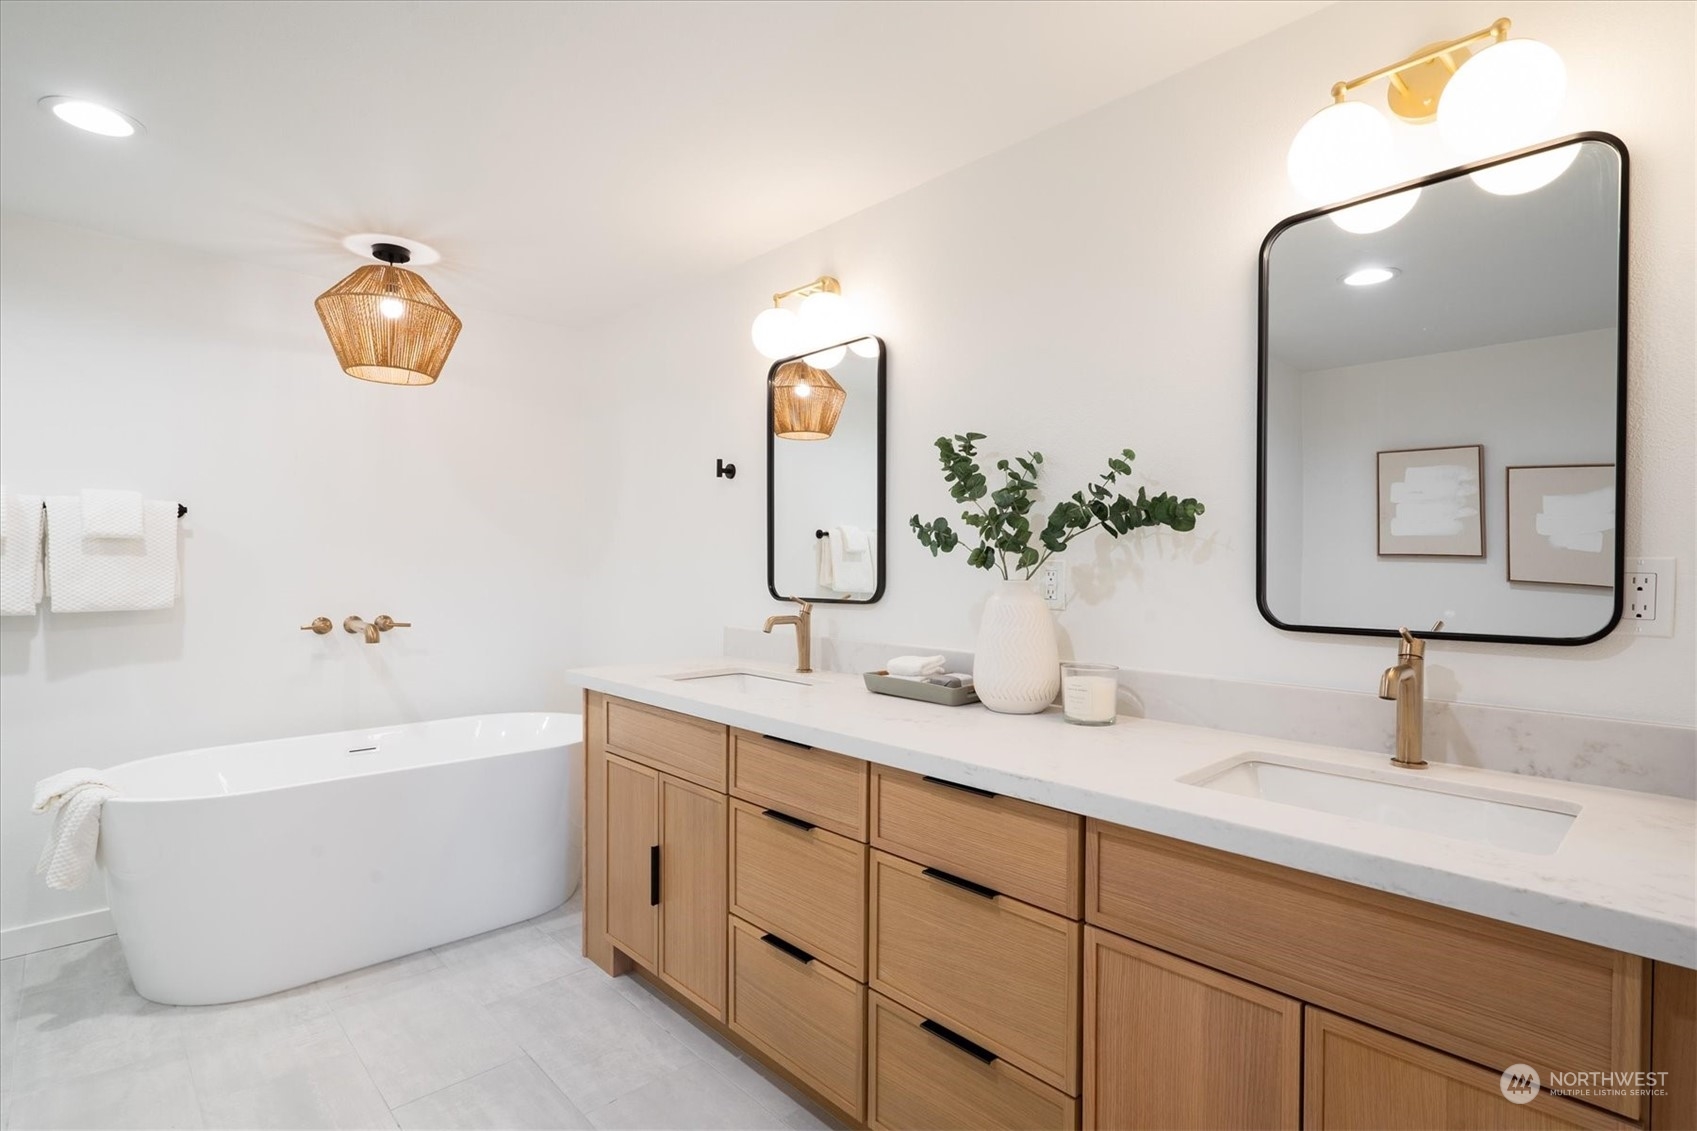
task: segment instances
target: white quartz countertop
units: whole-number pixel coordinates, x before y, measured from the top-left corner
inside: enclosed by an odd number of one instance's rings
[[[1058,710],[1031,716],[998,715],[979,705],[953,708],[869,693],[858,675],[817,673],[802,677],[760,664],[715,659],[576,670],[567,679],[585,688],[1238,854],[1660,960],[1697,968],[1697,801],[1434,763],[1419,775],[1424,782],[1501,790],[1580,807],[1577,818],[1553,854],[1531,854],[1180,783],[1183,775],[1244,754],[1268,754],[1373,770],[1386,768],[1386,755],[1122,716],[1111,728],[1066,725]],[[735,669],[806,679],[810,685],[743,691],[724,681],[677,681],[678,674]]]

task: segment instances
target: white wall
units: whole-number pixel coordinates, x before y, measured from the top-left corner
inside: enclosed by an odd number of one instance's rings
[[[608,598],[588,610],[580,656],[597,662],[717,652],[723,624],[757,625],[774,608],[764,592],[761,361],[748,342],[748,324],[768,294],[828,270],[869,313],[866,327],[889,342],[890,526],[951,510],[930,443],[939,434],[976,428],[1006,453],[1032,445],[1049,455],[1046,481],[1070,492],[1118,447],[1131,445],[1152,485],[1199,496],[1209,508],[1194,536],[1156,535],[1110,555],[1105,539],[1069,552],[1079,596],[1060,618],[1067,654],[1141,668],[1358,690],[1371,688],[1389,653],[1385,640],[1284,634],[1263,622],[1254,606],[1256,252],[1268,228],[1301,206],[1284,177],[1287,144],[1306,116],[1325,105],[1330,83],[1503,16],[1563,53],[1570,79],[1560,129],[1602,128],[1622,136],[1632,155],[1628,552],[1680,558],[1677,633],[1671,640],[1619,634],[1582,649],[1441,643],[1429,652],[1430,693],[1442,699],[1691,724],[1697,707],[1697,547],[1694,543],[1693,259],[1694,113],[1692,4],[1344,3],[1143,92],[948,175],[606,326],[599,337],[596,466],[603,470],[593,586]],[[991,580],[896,533],[888,540],[889,592],[878,606],[818,611],[819,632],[969,648]],[[676,408],[663,420],[611,392],[640,378],[660,381]],[[712,547],[680,583],[676,546]],[[747,469],[732,483],[712,477],[716,455]],[[655,523],[649,506],[663,498],[671,521]],[[666,617],[632,613],[658,600]],[[1430,148],[1433,134],[1402,133]],[[641,450],[617,439],[642,434]]]
[[[1280,528],[1294,523],[1301,531],[1299,605],[1273,606],[1290,624],[1427,627],[1438,619],[1457,632],[1581,637],[1599,630],[1612,609],[1613,591],[1589,586],[1511,584],[1507,578],[1506,470],[1507,466],[1614,462],[1616,331],[1598,330],[1299,374],[1274,390],[1275,401],[1300,404],[1300,471],[1294,480],[1283,467],[1269,475],[1269,513]],[[1378,507],[1376,451],[1482,444],[1481,489],[1485,555],[1478,558],[1402,558],[1377,555]]]
[[[558,679],[578,597],[566,581],[582,541],[571,507],[586,483],[570,410],[571,343],[562,331],[467,309],[464,332],[437,386],[417,389],[372,385],[342,376],[311,306],[332,279],[291,275],[9,216],[0,227],[0,477],[11,490],[50,493],[107,485],[183,501],[183,600],[169,612],[0,618],[0,926],[11,928],[104,906],[99,881],[76,893],[52,893],[31,872],[46,823],[28,812],[32,783],[51,772],[204,745],[477,712],[570,707],[574,700]],[[339,630],[342,617],[386,613],[414,623],[371,648]],[[319,614],[339,622],[324,638],[297,628]]]

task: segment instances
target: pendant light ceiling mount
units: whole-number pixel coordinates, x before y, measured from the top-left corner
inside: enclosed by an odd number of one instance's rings
[[[317,298],[315,306],[343,371],[357,379],[394,385],[429,385],[437,380],[461,328],[461,321],[422,277],[402,264],[437,261],[433,248],[399,237],[361,233],[342,241],[352,251],[360,240],[359,254],[368,261]]]

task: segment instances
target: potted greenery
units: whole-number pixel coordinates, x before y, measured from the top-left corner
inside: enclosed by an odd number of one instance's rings
[[[1165,492],[1152,497],[1140,486],[1134,500],[1113,489],[1120,476],[1129,476],[1135,455],[1130,448],[1107,460],[1107,470],[1094,481],[1056,504],[1041,529],[1033,527],[1030,514],[1035,503],[1043,457],[1039,451],[994,464],[1004,483],[993,491],[978,461],[977,443],[987,436],[973,432],[935,440],[952,499],[971,505],[960,518],[977,536],[966,562],[975,568],[999,571],[1004,584],[986,605],[974,666],[974,683],[980,700],[993,710],[1006,713],[1037,713],[1051,704],[1059,688],[1059,661],[1054,624],[1047,607],[1029,583],[1047,560],[1079,537],[1099,528],[1117,539],[1144,527],[1165,526],[1177,531],[1191,531],[1205,506],[1193,498],[1180,499]],[[935,555],[953,551],[963,541],[944,516],[925,523],[916,513],[909,522],[920,542]]]

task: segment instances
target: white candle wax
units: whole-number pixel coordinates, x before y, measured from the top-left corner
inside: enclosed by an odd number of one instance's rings
[[[1116,716],[1116,703],[1117,681],[1110,675],[1068,675],[1063,682],[1063,708],[1066,717],[1077,721],[1095,723],[1112,722]]]

